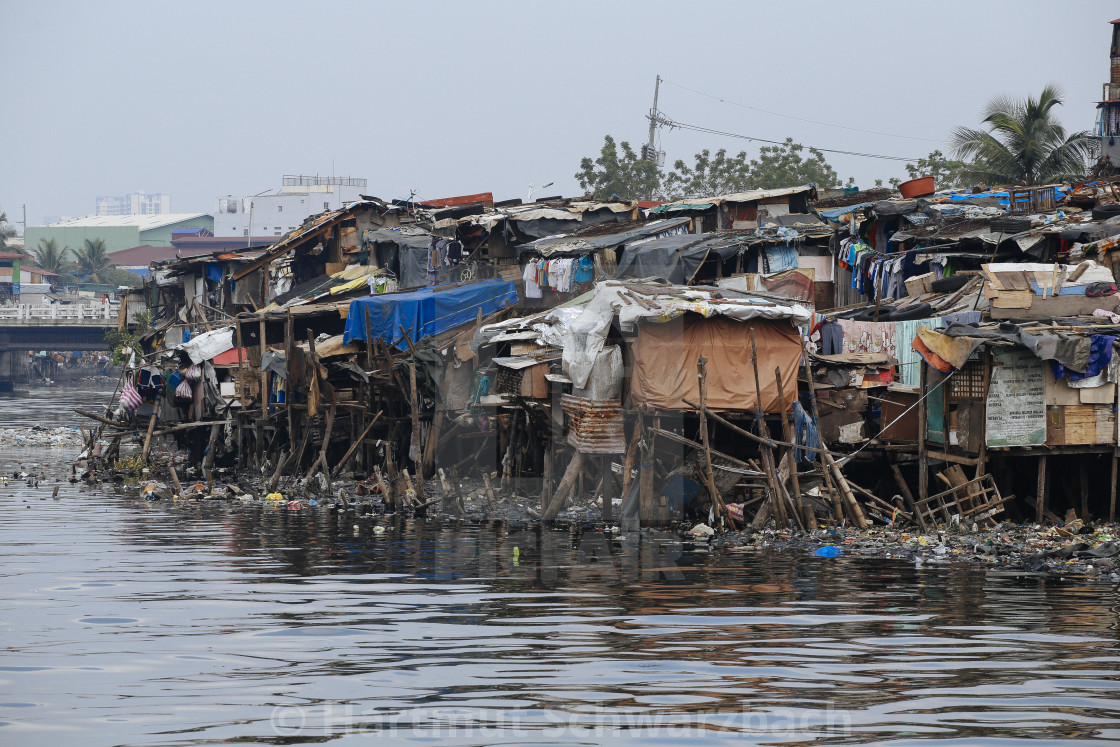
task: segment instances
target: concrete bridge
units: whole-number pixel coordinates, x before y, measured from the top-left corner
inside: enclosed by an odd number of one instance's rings
[[[27,305],[0,306],[0,390],[10,389],[12,382],[26,378],[26,351],[76,351],[105,349],[104,333],[107,329],[116,329],[120,304],[95,304],[85,305],[71,304]]]

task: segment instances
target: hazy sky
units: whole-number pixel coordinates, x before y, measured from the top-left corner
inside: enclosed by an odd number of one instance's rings
[[[638,145],[645,140],[655,74],[663,75],[660,108],[672,119],[725,131],[821,147],[909,157],[927,155],[958,124],[976,124],[985,101],[994,94],[1026,95],[1056,81],[1067,95],[1059,116],[1069,130],[1090,128],[1109,67],[1110,21],[1120,15],[1120,5],[1109,0],[986,2],[680,2],[375,3],[371,2],[65,2],[0,0],[5,103],[0,125],[0,207],[17,221],[25,202],[31,226],[45,216],[92,214],[96,196],[141,191],[170,193],[174,211],[214,211],[218,195],[245,195],[276,187],[285,173],[353,175],[368,178],[370,193],[386,198],[407,196],[410,188],[429,198],[492,190],[496,198],[524,197],[529,183],[556,182],[546,193],[576,195],[579,158],[597,153],[607,132]],[[756,151],[759,144],[692,132],[662,131],[661,142],[669,163],[704,148]],[[901,162],[829,155],[839,174],[867,187],[877,177],[905,176]],[[692,93],[680,85],[770,112],[857,129],[828,126],[773,115]]]

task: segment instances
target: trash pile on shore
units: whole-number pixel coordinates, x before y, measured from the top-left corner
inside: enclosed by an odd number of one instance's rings
[[[1029,523],[1019,525],[1006,521],[988,527],[965,523],[923,531],[885,526],[859,529],[846,524],[810,532],[770,527],[756,531],[749,529],[719,533],[705,524],[678,525],[674,530],[698,547],[727,552],[802,552],[823,558],[851,557],[909,560],[917,567],[965,562],[1013,571],[1101,577],[1120,582],[1120,535],[1111,524],[1088,525],[1072,516],[1055,527]],[[220,501],[284,511],[328,510],[352,513],[357,526],[369,525],[371,531],[395,516],[421,517],[435,521],[501,521],[516,525],[540,522],[540,497],[489,490],[482,481],[459,481],[444,488],[437,483],[429,484],[426,500],[401,508],[384,502],[376,480],[350,473],[333,482],[329,493],[314,480],[306,484],[289,482],[270,492],[266,479],[254,475],[236,477],[232,470],[215,469],[209,489],[200,470],[183,464],[178,486],[152,478],[146,469],[78,472],[80,479],[88,484],[117,483],[120,494],[147,501]],[[560,524],[597,525],[603,523],[599,499],[586,499],[570,505],[559,517]],[[612,525],[607,530],[619,534],[632,534]],[[612,513],[617,516],[619,508],[616,498]]]
[[[796,532],[768,529],[756,532],[745,531],[710,537],[709,546],[734,552],[800,549],[823,558],[845,556],[912,560],[917,567],[927,564],[942,564],[955,561],[978,563],[1014,570],[1073,575],[1104,576],[1120,582],[1120,543],[1115,525],[1086,525],[1077,519],[1063,525],[1047,526],[1030,523],[1021,525],[1005,522],[989,527],[959,525],[922,532],[879,527],[862,530],[849,527],[840,527],[812,532]],[[689,532],[695,541],[708,536],[706,526],[702,525]]]
[[[64,426],[51,428],[37,425],[28,427],[22,427],[0,428],[0,448],[11,447],[80,447],[83,443],[83,435],[78,428],[71,426]]]

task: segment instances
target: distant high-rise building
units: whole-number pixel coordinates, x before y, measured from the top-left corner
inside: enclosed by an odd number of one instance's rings
[[[1120,167],[1120,18],[1112,21],[1112,36],[1110,48],[1110,80],[1103,85],[1102,100],[1097,104],[1098,112],[1095,132],[1101,143],[1100,154],[1109,159],[1114,167]]]
[[[251,196],[228,196],[219,198],[217,211],[214,215],[214,234],[218,237],[257,237],[274,239],[300,226],[307,217],[329,210],[335,210],[350,202],[358,200],[367,187],[367,179],[347,177],[285,175],[280,190],[269,190],[267,194]]]
[[[158,193],[150,194],[143,192],[135,192],[120,196],[98,196],[96,200],[96,215],[155,215],[171,213],[170,196]]]

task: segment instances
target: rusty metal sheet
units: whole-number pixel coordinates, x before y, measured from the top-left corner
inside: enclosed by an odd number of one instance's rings
[[[624,419],[620,400],[591,400],[565,394],[562,398],[562,406],[569,419],[567,438],[568,443],[581,452],[591,454],[615,454],[624,453],[627,447],[624,428]]]

